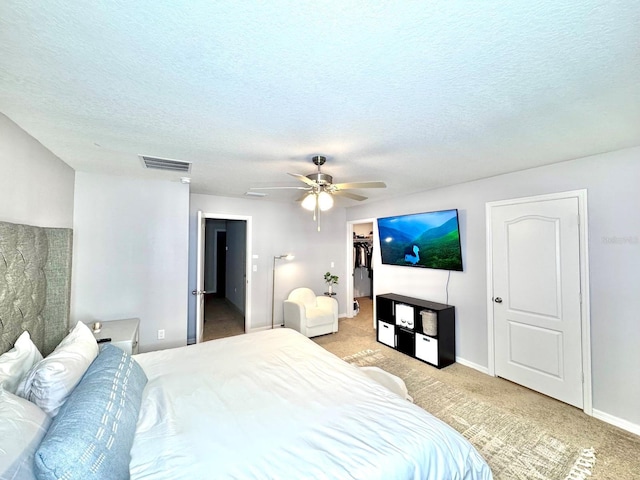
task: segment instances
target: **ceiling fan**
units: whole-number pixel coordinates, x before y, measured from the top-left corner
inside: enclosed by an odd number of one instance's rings
[[[386,188],[386,183],[379,181],[339,183],[333,183],[333,177],[325,173],[321,172],[321,167],[327,160],[325,156],[317,155],[312,157],[312,161],[317,167],[317,172],[306,175],[288,173],[302,182],[306,185],[304,186],[264,187],[259,187],[251,188],[251,190],[286,189],[297,189],[307,191],[299,200],[303,208],[314,212],[314,218],[318,223],[318,231],[320,231],[320,211],[325,211],[330,209],[333,205],[333,195],[341,196],[360,201],[366,200],[367,197],[347,191],[351,189],[376,188]]]

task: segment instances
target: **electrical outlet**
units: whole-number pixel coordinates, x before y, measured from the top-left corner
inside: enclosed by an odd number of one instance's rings
[[[331,268],[334,268],[335,266],[335,262],[331,262]]]
[[[165,337],[165,330],[163,329],[159,329],[157,333],[157,336],[158,340],[163,340]]]

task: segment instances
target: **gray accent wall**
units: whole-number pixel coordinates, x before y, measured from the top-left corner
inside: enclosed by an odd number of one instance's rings
[[[462,184],[348,209],[347,220],[354,220],[392,215],[455,208],[459,209],[464,272],[452,272],[449,285],[449,303],[456,306],[457,355],[481,368],[488,366],[485,203],[494,201],[582,189],[588,189],[588,204],[593,394],[594,415],[640,432],[640,356],[637,349],[640,344],[640,190],[640,146]],[[374,290],[377,294],[391,292],[445,302],[447,273],[443,271],[379,265],[380,259],[378,252]]]
[[[19,223],[43,227],[54,227],[71,228],[73,224],[74,180],[75,171],[6,116],[0,113],[0,221]]]

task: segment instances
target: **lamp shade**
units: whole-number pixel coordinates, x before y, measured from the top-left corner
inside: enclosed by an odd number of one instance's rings
[[[303,200],[301,204],[302,207],[307,210],[312,211],[315,209],[316,205],[316,195],[313,193],[309,193]]]
[[[332,195],[324,191],[323,191],[318,194],[318,205],[321,211],[325,211],[330,209],[333,205],[334,201]]]

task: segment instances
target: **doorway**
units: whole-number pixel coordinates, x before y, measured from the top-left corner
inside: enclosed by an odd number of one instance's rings
[[[487,262],[488,284],[489,374],[504,378],[582,409],[589,414],[591,410],[591,375],[588,294],[588,276],[586,191],[577,191],[487,203]]]
[[[375,219],[362,219],[364,220],[351,221],[347,223],[347,239],[346,272],[352,276],[347,284],[347,316],[351,318],[357,315],[360,303],[364,303],[365,310],[371,311],[374,294],[374,281],[373,258]],[[375,321],[371,320],[374,328],[375,328]]]
[[[244,216],[198,212],[197,269],[197,287],[195,292],[198,296],[196,311],[196,330],[198,343],[206,339],[219,338],[249,331],[251,310],[250,266],[251,250],[251,217]],[[209,330],[205,339],[205,320],[221,323],[213,335]],[[235,322],[240,325],[234,327],[230,322]]]

